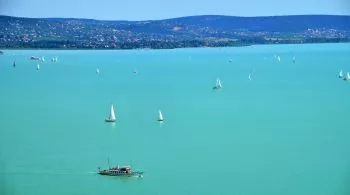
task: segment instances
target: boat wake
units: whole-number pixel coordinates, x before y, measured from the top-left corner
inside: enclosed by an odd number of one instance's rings
[[[97,172],[87,171],[89,172],[84,172],[66,171],[16,171],[12,172],[0,172],[0,175],[88,175],[97,174]]]

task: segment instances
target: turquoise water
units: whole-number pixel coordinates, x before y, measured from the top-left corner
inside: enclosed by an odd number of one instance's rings
[[[336,78],[340,69],[350,72],[350,44],[314,44],[310,45],[268,45],[234,48],[214,48],[159,50],[99,51],[31,50],[5,50],[5,55],[0,57],[0,194],[20,195],[55,194],[153,194],[165,194],[174,195],[183,194],[298,195],[350,195],[350,83]],[[109,156],[112,165],[132,165],[133,169],[146,172],[143,178],[123,178],[96,175],[97,167],[108,167],[107,160]],[[104,119],[109,113],[111,102],[115,105],[118,120],[115,125],[105,123]],[[33,55],[47,58],[36,71],[36,62],[28,60]],[[221,78],[223,90],[212,91],[216,78]],[[157,123],[158,109],[162,110],[166,121],[162,124]],[[57,63],[50,62],[53,56],[60,56]],[[281,56],[281,62],[277,62],[275,55]],[[16,68],[11,67],[16,58]],[[132,74],[135,67],[139,74]],[[291,63],[294,55],[297,63]],[[96,74],[96,68],[100,68],[100,74]],[[251,72],[252,81],[247,80]]]

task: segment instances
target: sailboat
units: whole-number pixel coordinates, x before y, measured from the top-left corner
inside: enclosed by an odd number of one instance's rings
[[[214,89],[218,89],[222,88],[222,86],[221,82],[219,78],[217,78],[216,83],[216,85],[212,88]]]
[[[251,74],[250,75],[249,73],[248,78],[251,82]]]
[[[294,56],[293,58],[293,63],[295,63],[295,59],[296,60]]]
[[[343,78],[344,74],[343,76],[343,72],[342,69],[339,73],[338,78]]]
[[[100,71],[97,67],[96,72],[98,75],[100,72]]]
[[[115,122],[116,120],[114,108],[112,103],[109,117],[108,116],[105,120],[105,122]]]
[[[37,70],[41,69],[40,68],[40,65],[38,63],[37,65]]]
[[[158,120],[159,122],[163,122],[164,120],[163,116],[161,111],[159,109],[159,115]]]
[[[346,75],[344,78],[344,80],[350,80],[350,73],[348,71]]]
[[[57,62],[58,61],[58,57],[53,57],[51,61],[53,62]]]
[[[277,56],[277,57],[278,62],[282,61],[281,60],[280,56]]]

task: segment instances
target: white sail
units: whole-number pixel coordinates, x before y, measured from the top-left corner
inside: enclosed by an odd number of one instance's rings
[[[218,79],[218,86],[217,84],[218,88],[222,88],[222,85],[220,79]]]
[[[114,121],[115,120],[116,120],[114,108],[113,103],[111,106],[111,110],[110,113],[111,111],[109,118],[109,119]]]
[[[161,121],[165,120],[164,119],[161,111],[159,109],[159,116],[158,120]]]
[[[58,61],[58,57],[53,57],[51,61],[53,62],[57,62]]]
[[[346,75],[344,78],[344,80],[350,80],[350,73],[348,71]]]
[[[40,65],[38,63],[37,65],[37,70],[41,69],[40,68]]]
[[[339,77],[338,75],[339,78],[343,78],[343,72],[342,69],[339,73]]]
[[[218,89],[222,88],[222,86],[221,82],[219,78],[217,78],[215,86],[214,85],[213,89]]]
[[[280,63],[281,59],[280,56],[277,56],[277,59]]]
[[[251,74],[249,74],[248,77],[249,80],[251,80]]]
[[[96,72],[98,75],[100,72],[100,71],[97,67]]]

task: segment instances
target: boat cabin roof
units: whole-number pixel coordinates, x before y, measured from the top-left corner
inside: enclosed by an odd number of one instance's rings
[[[132,168],[129,166],[119,166],[110,168],[112,170],[118,170],[116,169],[123,170],[129,170]]]

